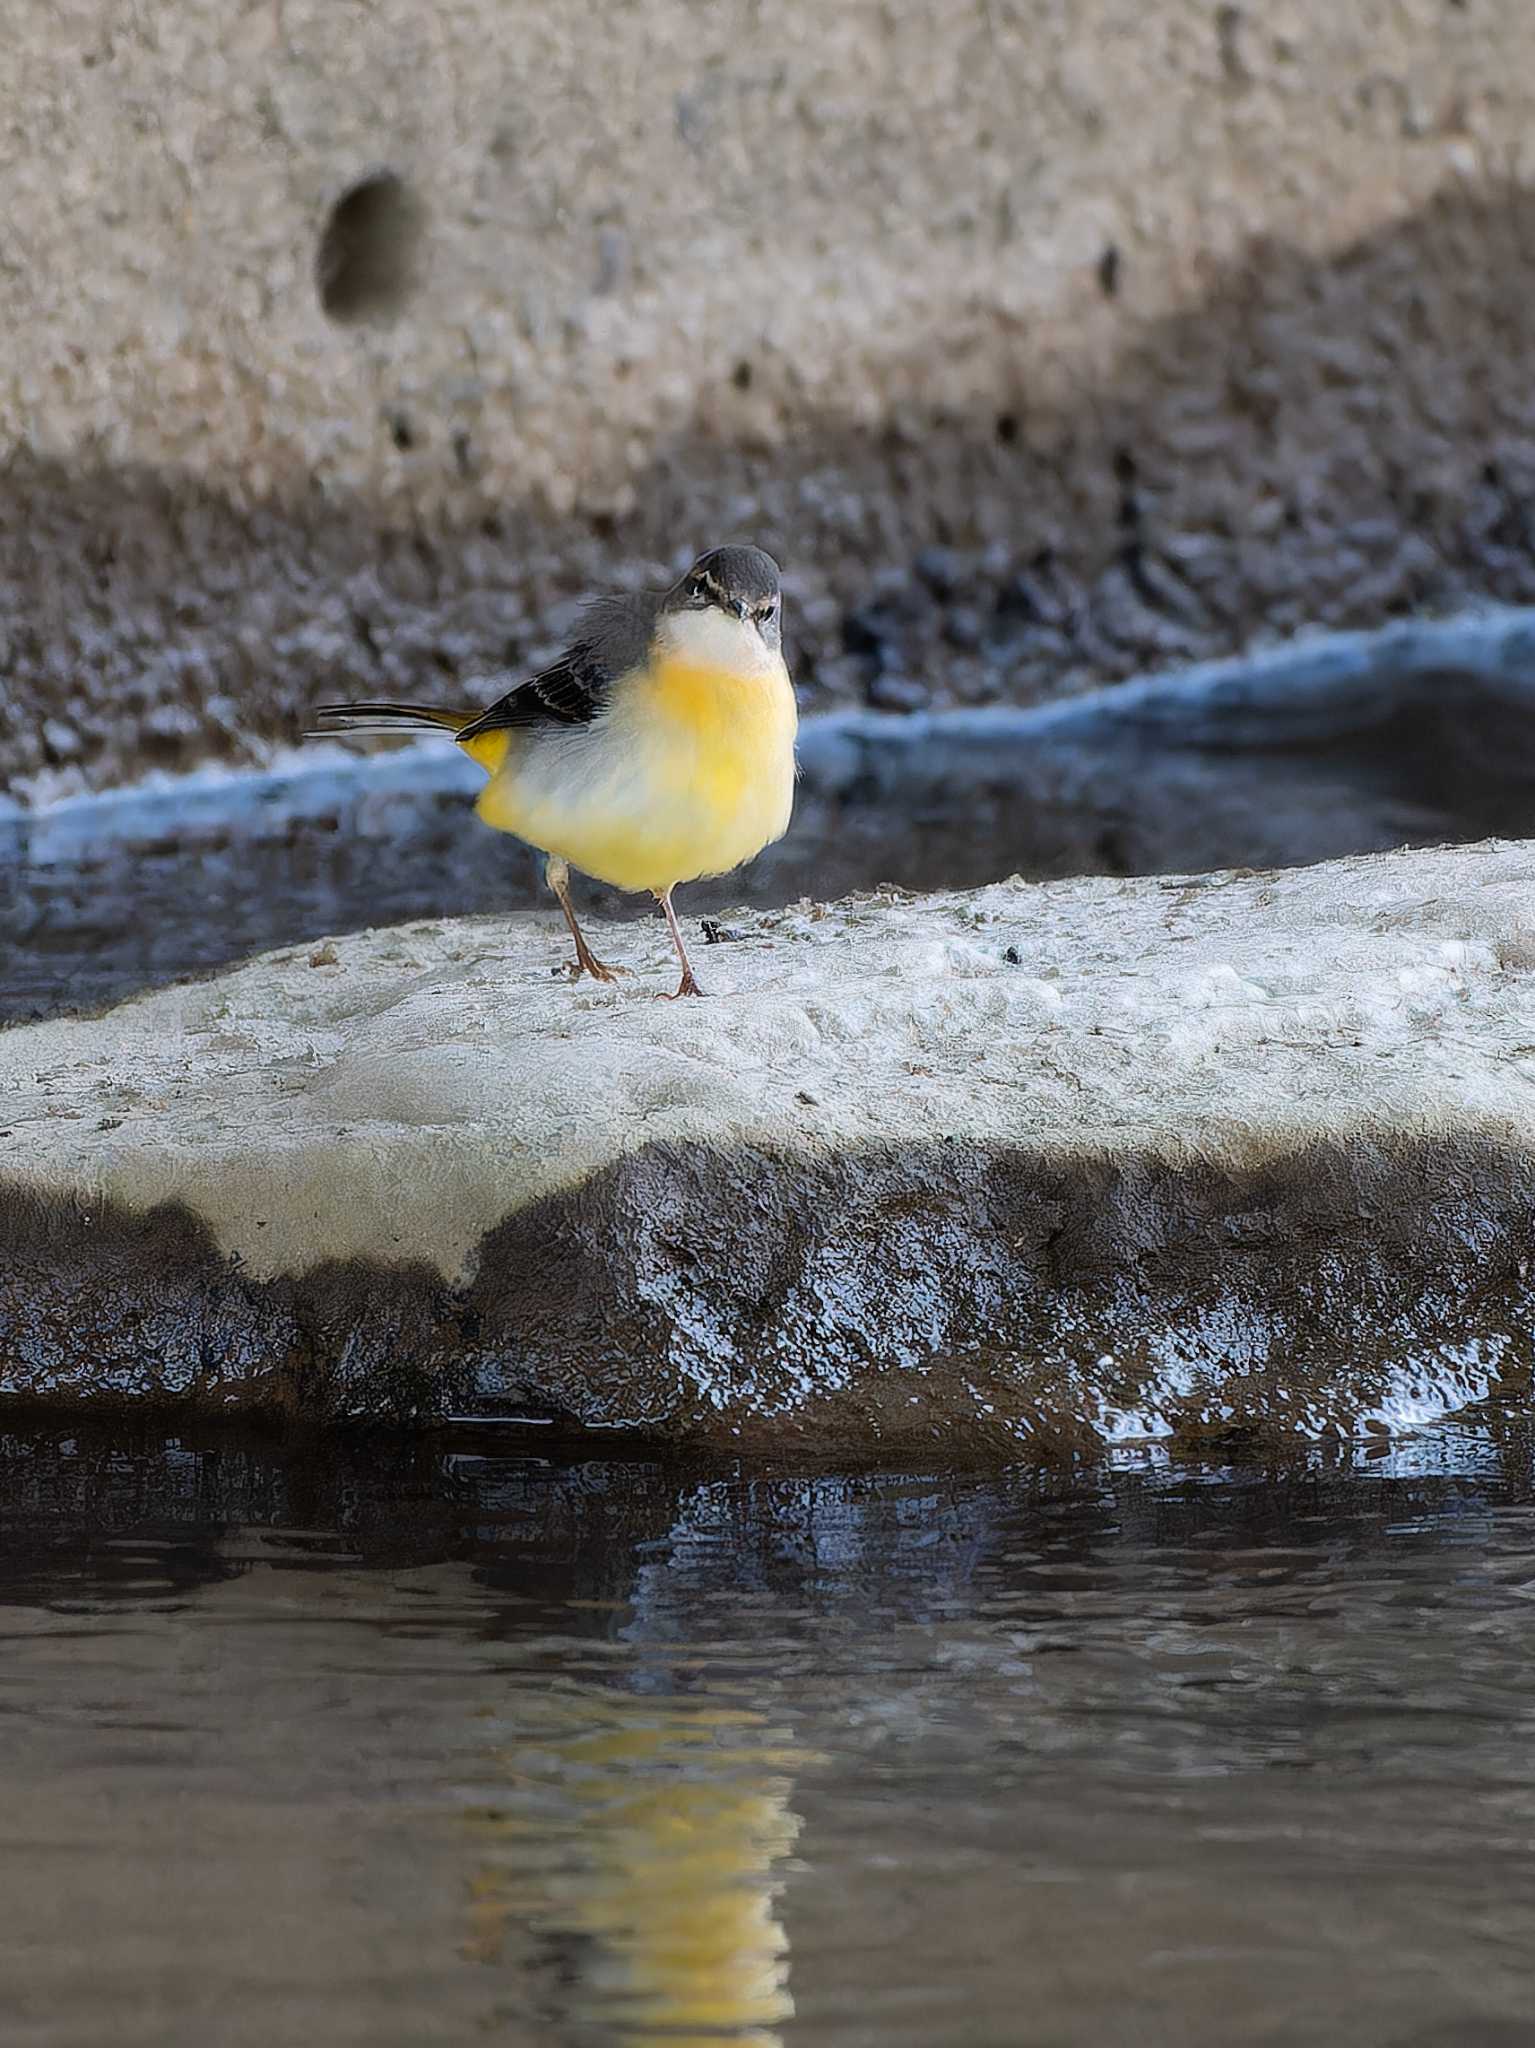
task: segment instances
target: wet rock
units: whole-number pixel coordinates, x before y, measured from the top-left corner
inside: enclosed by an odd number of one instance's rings
[[[941,546],[930,546],[919,551],[913,564],[919,581],[937,598],[946,601],[962,593],[971,579],[971,572],[964,556],[957,549]]]
[[[983,617],[978,608],[972,605],[954,605],[947,613],[943,622],[943,636],[950,646],[965,651],[975,651],[983,645],[985,634]]]
[[[867,692],[867,700],[871,707],[881,710],[908,713],[923,710],[929,701],[930,693],[926,686],[913,678],[900,674],[881,671],[871,679]]]
[[[860,607],[851,610],[843,617],[841,628],[841,640],[843,651],[848,654],[878,660],[883,658],[892,635],[892,624],[882,611],[874,607]]]
[[[515,1410],[708,1445],[1011,1452],[1163,1437],[1386,1435],[1526,1381],[1535,1329],[1527,1250],[1535,1224],[1534,853],[1494,844],[1351,860],[1297,872],[1019,885],[921,899],[896,891],[733,918],[740,939],[707,952],[711,1002],[658,1004],[670,965],[655,921],[602,930],[602,949],[632,973],[616,988],[553,982],[564,941],[556,916],[418,924],[334,940],[338,971],[314,972],[309,945],[108,1012],[0,1034],[0,1394],[13,1400],[424,1417]]]
[[[998,590],[995,609],[999,620],[1011,626],[1041,623],[1049,617],[1049,608],[1041,589],[1039,578],[1020,570],[1005,579]]]

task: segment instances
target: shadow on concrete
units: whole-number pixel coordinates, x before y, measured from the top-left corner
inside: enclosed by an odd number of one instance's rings
[[[56,768],[102,786],[145,768],[251,758],[261,743],[296,737],[314,700],[348,694],[479,695],[487,677],[528,663],[563,627],[566,600],[746,526],[792,571],[798,670],[811,710],[874,702],[1035,702],[1179,661],[1217,658],[1309,624],[1354,628],[1481,599],[1535,603],[1535,194],[1500,183],[1447,188],[1424,209],[1325,259],[1267,243],[1212,271],[1204,300],[1112,352],[1143,284],[1134,265],[1098,266],[1103,324],[1082,357],[1115,365],[1049,412],[1032,402],[1024,348],[1014,380],[962,418],[894,397],[873,426],[810,417],[770,440],[752,427],[736,363],[700,393],[697,421],[636,478],[636,513],[563,517],[492,500],[476,482],[475,452],[447,420],[379,418],[377,432],[408,442],[407,496],[433,513],[382,515],[314,480],[283,497],[238,501],[187,477],[11,456],[0,523],[0,660],[10,712],[0,739],[0,783]],[[924,366],[892,360],[880,380],[887,393],[921,393]]]

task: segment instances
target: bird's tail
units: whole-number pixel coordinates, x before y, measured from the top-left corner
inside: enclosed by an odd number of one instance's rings
[[[455,735],[474,721],[474,711],[447,710],[415,704],[377,700],[315,706],[314,715],[319,723],[305,734],[306,738],[354,734],[399,733],[428,728],[441,728]]]

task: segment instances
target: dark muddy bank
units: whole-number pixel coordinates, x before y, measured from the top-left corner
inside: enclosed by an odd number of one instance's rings
[[[95,1201],[54,1202],[0,1182],[0,1398],[14,1405],[412,1423],[517,1417],[649,1443],[845,1457],[938,1450],[959,1457],[1088,1455],[1108,1442],[1300,1444],[1330,1437],[1379,1442],[1479,1400],[1527,1392],[1535,1331],[1527,1248],[1535,1232],[1535,1157],[1483,1142],[1355,1142],[1236,1171],[1131,1157],[1053,1161],[957,1145],[819,1162],[658,1146],[496,1225],[473,1250],[474,1279],[451,1287],[426,1263],[353,1258],[262,1281],[220,1250],[195,1214],[168,1204],[139,1216]]]

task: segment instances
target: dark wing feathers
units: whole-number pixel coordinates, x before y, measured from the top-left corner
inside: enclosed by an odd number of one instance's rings
[[[460,741],[494,730],[523,728],[550,723],[574,725],[592,722],[604,701],[606,679],[590,660],[588,649],[578,644],[567,652],[558,662],[522,683],[491,705],[458,734]]]
[[[490,731],[556,724],[573,726],[592,722],[604,706],[612,684],[643,660],[651,638],[656,600],[624,597],[597,600],[584,611],[580,636],[559,660],[497,700],[456,736],[462,741]]]
[[[585,608],[578,637],[561,659],[511,690],[480,713],[446,711],[415,704],[380,701],[319,705],[317,713],[324,723],[314,737],[337,732],[391,732],[436,725],[451,730],[460,742],[492,731],[557,725],[574,727],[593,722],[603,708],[614,683],[640,665],[647,655],[661,598],[647,594],[600,598]]]

